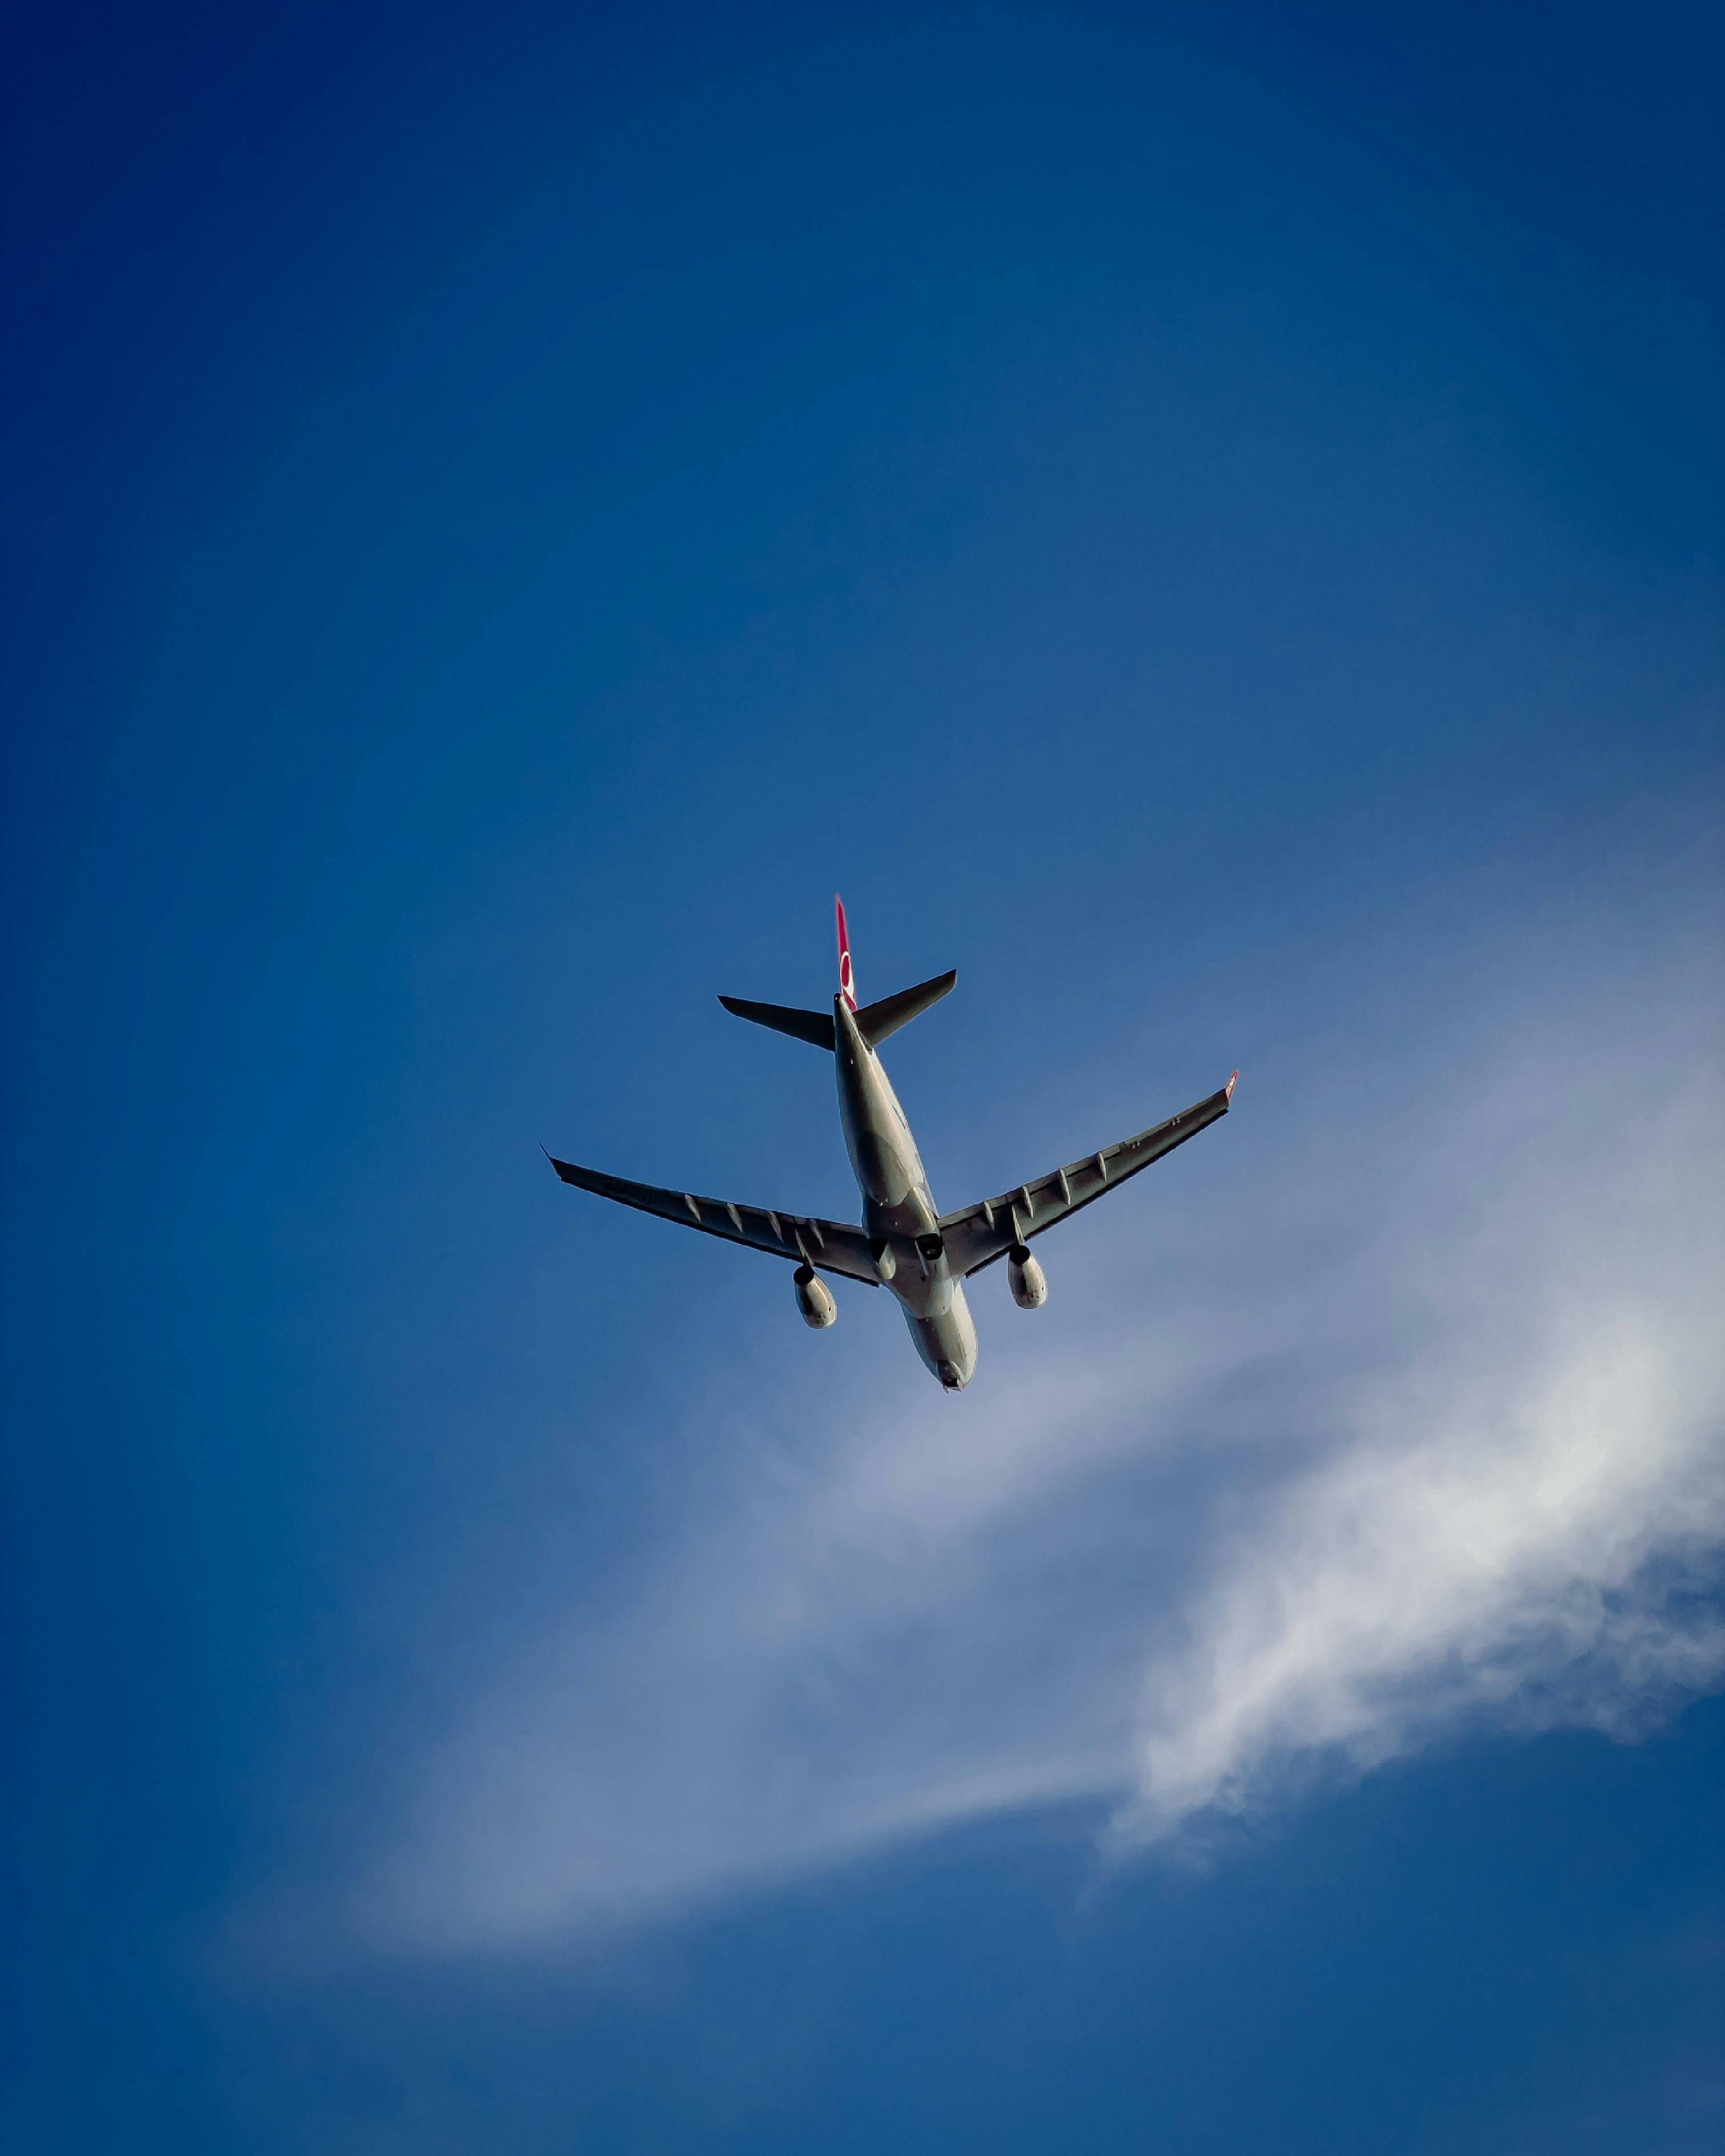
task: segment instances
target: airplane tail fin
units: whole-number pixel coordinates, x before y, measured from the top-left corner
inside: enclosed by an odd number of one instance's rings
[[[839,972],[839,992],[848,1007],[854,1014],[858,1008],[855,993],[855,977],[845,910],[841,898],[835,896],[835,907]]]
[[[835,898],[840,997],[855,1019],[857,1028],[870,1048],[875,1047],[951,991],[957,979],[953,970],[859,1009],[855,998],[855,983],[843,901]],[[835,1048],[835,1021],[831,1014],[743,1000],[721,994],[718,999],[733,1014],[831,1051]]]

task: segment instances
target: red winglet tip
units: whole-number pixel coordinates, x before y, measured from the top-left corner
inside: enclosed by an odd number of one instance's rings
[[[1237,1068],[1231,1075],[1224,1090],[1225,1098],[1230,1100],[1239,1076],[1239,1072]]]

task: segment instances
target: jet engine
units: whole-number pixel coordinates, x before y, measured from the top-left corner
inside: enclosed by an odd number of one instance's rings
[[[1008,1282],[1013,1300],[1019,1307],[1028,1310],[1038,1308],[1046,1301],[1048,1286],[1042,1267],[1026,1245],[1019,1243],[1009,1249],[1008,1262]]]
[[[805,1322],[812,1328],[822,1329],[832,1325],[837,1318],[837,1307],[831,1291],[807,1264],[798,1266],[793,1279],[798,1307]]]

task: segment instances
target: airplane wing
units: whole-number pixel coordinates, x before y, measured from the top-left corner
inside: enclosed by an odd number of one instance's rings
[[[952,1271],[967,1276],[998,1260],[1017,1241],[1032,1238],[1106,1194],[1227,1113],[1238,1072],[1235,1073],[1223,1089],[1161,1124],[993,1198],[946,1215],[939,1222]]]
[[[864,1231],[859,1227],[646,1185],[552,1158],[550,1163],[562,1182],[626,1205],[778,1257],[876,1285],[880,1281]]]

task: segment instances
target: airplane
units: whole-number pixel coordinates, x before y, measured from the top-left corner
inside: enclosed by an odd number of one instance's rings
[[[1006,1191],[944,1215],[937,1214],[921,1157],[877,1051],[885,1040],[952,991],[954,970],[859,1008],[845,907],[835,899],[839,981],[830,1014],[719,996],[726,1011],[834,1055],[840,1122],[862,1199],[863,1224],[852,1225],[646,1185],[547,1158],[564,1183],[794,1263],[795,1303],[809,1327],[829,1327],[839,1313],[821,1272],[888,1288],[899,1301],[919,1357],[949,1394],[963,1390],[975,1373],[978,1341],[963,1283],[1004,1257],[1011,1299],[1023,1310],[1042,1306],[1048,1285],[1029,1241],[1108,1194],[1228,1112],[1239,1072],[1213,1095],[1160,1124]]]

